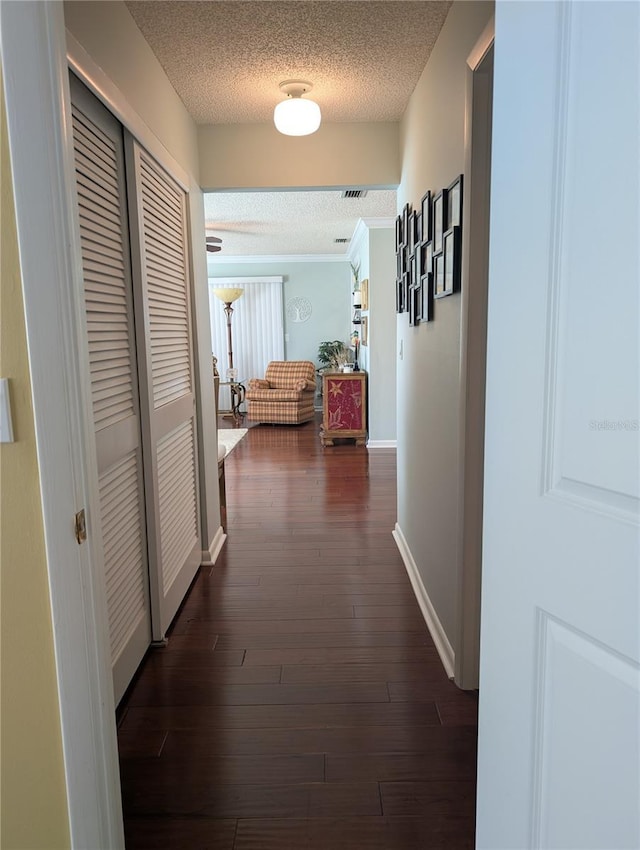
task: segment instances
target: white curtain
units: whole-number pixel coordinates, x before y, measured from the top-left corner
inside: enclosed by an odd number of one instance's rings
[[[243,295],[233,303],[232,328],[233,360],[239,381],[247,383],[250,378],[263,377],[269,360],[284,360],[283,283],[283,276],[258,277],[209,278],[212,343],[212,352],[218,359],[218,369],[222,381],[226,380],[228,357],[227,327],[223,304],[213,293],[213,289],[220,287],[235,287],[244,289]],[[220,387],[220,409],[228,409],[230,405],[228,388]]]

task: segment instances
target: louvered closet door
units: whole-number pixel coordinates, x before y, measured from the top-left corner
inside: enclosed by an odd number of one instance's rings
[[[130,194],[130,209],[133,235],[141,253],[134,255],[134,267],[141,296],[137,301],[138,316],[145,328],[143,341],[145,359],[144,410],[148,407],[149,415],[144,427],[151,462],[146,471],[151,569],[150,573],[154,639],[162,639],[201,562],[195,420],[195,405],[190,304],[190,279],[187,255],[186,192],[131,138],[127,143],[127,160],[130,173],[135,174],[136,192]]]
[[[100,515],[106,575],[107,604],[115,695],[119,701],[151,641],[150,610],[140,423],[126,195],[124,184],[124,153],[122,126],[75,77],[71,76],[73,134],[81,241],[96,454],[98,463]]]

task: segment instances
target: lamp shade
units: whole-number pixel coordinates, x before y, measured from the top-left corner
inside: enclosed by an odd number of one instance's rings
[[[291,97],[277,104],[274,111],[274,121],[276,128],[280,133],[291,136],[300,136],[309,135],[317,131],[321,122],[321,112],[318,104],[310,100],[306,100],[301,97]]]
[[[224,303],[232,303],[241,297],[244,291],[244,288],[214,288],[213,293]]]

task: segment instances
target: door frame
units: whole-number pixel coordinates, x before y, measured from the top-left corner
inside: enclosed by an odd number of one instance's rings
[[[491,95],[481,66],[495,43],[495,17],[492,17],[467,58],[464,133],[465,202],[463,208],[462,277],[464,281],[461,298],[461,361],[458,447],[460,460],[458,493],[457,590],[457,614],[454,667],[454,680],[461,689],[477,689],[479,684],[480,626],[480,601],[482,562],[483,485],[484,479],[484,440],[487,328],[488,276],[488,217],[490,182],[490,170],[485,167],[490,155],[490,125],[488,115]],[[481,275],[470,270],[483,269]]]
[[[2,60],[23,290],[51,603],[69,824],[72,847],[121,848],[124,842],[113,689],[110,665],[103,565],[92,518],[99,516],[96,461],[91,448],[92,423],[88,363],[79,354],[85,334],[79,230],[75,214],[75,189],[67,56],[62,3],[1,3],[0,18],[2,29]],[[87,512],[88,539],[79,546],[74,535],[74,514],[84,507]]]

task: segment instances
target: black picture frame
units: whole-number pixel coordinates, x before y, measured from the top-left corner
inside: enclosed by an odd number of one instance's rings
[[[408,304],[410,284],[410,273],[406,272],[403,276],[402,297],[403,308],[403,312],[406,312],[408,308]]]
[[[411,211],[409,215],[408,224],[408,232],[407,247],[410,254],[413,254],[416,246],[416,211]]]
[[[433,282],[433,273],[427,272],[421,277],[421,290],[420,313],[419,318],[421,322],[428,322],[432,320],[433,311],[432,308]]]
[[[396,219],[395,230],[395,249],[397,253],[404,241],[403,236],[403,225],[402,216],[398,215]]]
[[[401,314],[403,311],[403,278],[401,275],[396,281],[396,313]]]
[[[415,211],[414,218],[414,245],[416,249],[421,245],[422,239],[422,215],[420,211]]]
[[[402,221],[403,239],[402,244],[406,246],[408,244],[409,236],[409,217],[411,212],[411,208],[409,203],[405,203],[402,214]]]
[[[443,241],[444,273],[444,295],[450,295],[460,290],[461,272],[461,227],[456,226],[451,228],[444,234]]]
[[[447,190],[447,213],[446,217],[447,225],[447,231],[453,227],[462,227],[463,203],[463,176],[461,173],[450,185]]]
[[[442,189],[435,197],[433,203],[433,246],[434,256],[442,251],[443,247],[442,242],[447,222],[447,199],[448,189]]]
[[[421,274],[430,273],[433,271],[433,245],[432,241],[423,241],[421,248]]]
[[[432,197],[431,191],[429,189],[424,195],[421,201],[421,215],[422,221],[421,238],[423,242],[427,242],[432,239],[433,227],[432,228],[433,220]]]
[[[419,320],[416,319],[416,300],[418,291],[418,287],[411,286],[409,290],[408,297],[409,325],[413,327],[417,325]]]
[[[446,296],[444,289],[444,253],[440,253],[434,256],[433,285],[433,296],[435,300]]]

